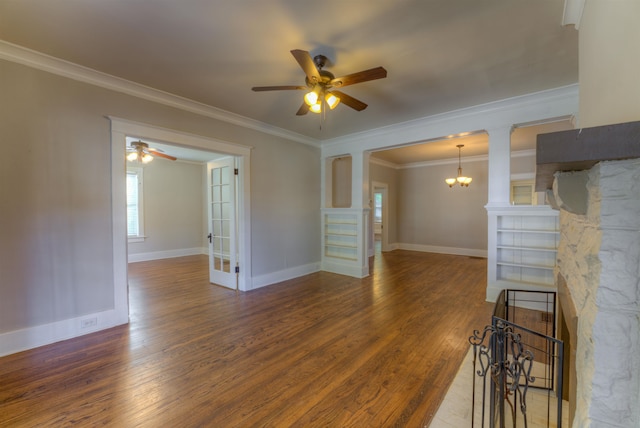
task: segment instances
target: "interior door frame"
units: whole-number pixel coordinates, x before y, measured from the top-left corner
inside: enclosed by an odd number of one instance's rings
[[[374,201],[374,193],[382,193],[382,222],[381,224],[382,228],[381,251],[385,252],[390,251],[389,247],[388,230],[388,209],[389,187],[387,183],[372,181],[371,188],[371,200]],[[372,227],[373,229],[374,216],[372,214]],[[376,209],[373,206],[372,209]]]
[[[121,316],[128,315],[128,258],[126,222],[126,137],[143,138],[151,139],[159,142],[235,156],[239,171],[237,184],[238,234],[238,258],[240,265],[240,271],[238,275],[238,290],[247,291],[251,289],[251,256],[250,189],[250,163],[251,147],[186,133],[156,126],[108,116],[111,123],[111,156],[112,218],[114,279],[116,310]]]

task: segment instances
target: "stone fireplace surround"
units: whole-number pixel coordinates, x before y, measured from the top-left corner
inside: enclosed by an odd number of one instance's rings
[[[552,206],[560,210],[560,241],[555,272],[559,294],[561,335],[570,337],[561,337],[569,347],[569,385],[570,419],[573,427],[640,427],[640,121],[627,124],[615,125],[549,134],[538,135],[536,191],[546,191]]]

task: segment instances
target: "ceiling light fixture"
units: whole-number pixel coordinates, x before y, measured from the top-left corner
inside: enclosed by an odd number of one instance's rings
[[[324,88],[322,84],[316,84],[311,91],[305,94],[304,99],[305,103],[309,106],[309,111],[316,113],[321,113],[323,109],[323,101],[332,111],[340,102],[340,98],[336,95],[328,91]]]
[[[340,98],[334,94],[329,92],[325,96],[325,100],[328,106],[333,110],[340,102]]]
[[[156,157],[164,158],[170,160],[175,161],[176,157],[166,154],[162,150],[155,148],[151,148],[147,143],[140,141],[133,141],[126,149],[127,153],[126,158],[129,161],[133,162],[137,161],[137,162],[145,164],[150,162]]]
[[[149,154],[144,152],[143,149],[142,145],[138,145],[140,146],[137,146],[135,151],[130,152],[127,156],[127,160],[133,162],[135,161],[140,162],[145,164],[150,162],[153,160],[153,156]]]
[[[461,148],[465,146],[462,144],[460,144],[456,146],[459,151],[459,164],[456,178],[447,178],[445,181],[449,187],[453,187],[457,183],[464,187],[468,187],[472,180],[472,177],[467,177],[462,174],[461,161]]]

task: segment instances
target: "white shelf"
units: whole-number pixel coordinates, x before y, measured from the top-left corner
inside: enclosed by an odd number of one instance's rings
[[[337,232],[327,231],[325,234],[325,236],[357,236],[357,232]]]
[[[498,229],[498,232],[511,233],[521,233],[542,234],[550,234],[559,235],[559,230],[545,230],[537,229],[539,230],[533,229]]]
[[[522,208],[511,212],[507,209],[495,216],[495,250],[494,267],[495,277],[494,281],[499,282],[505,281],[511,283],[526,285],[554,286],[554,270],[556,262],[557,247],[559,242],[558,217],[556,212],[549,210],[543,213],[540,208],[530,212]]]
[[[358,261],[358,219],[356,215],[351,213],[326,213],[324,216],[324,256],[341,260]]]
[[[505,262],[499,261],[498,260],[497,265],[505,266],[520,267],[534,269],[550,270],[552,271],[553,270],[555,266],[540,265],[530,264],[519,263]]]
[[[547,252],[556,253],[557,249],[554,247],[534,247],[516,246],[498,245],[497,248],[500,249],[510,250],[527,251],[534,251]]]
[[[326,242],[325,247],[344,248],[357,248],[357,245],[353,244],[341,244],[331,243],[327,243]]]

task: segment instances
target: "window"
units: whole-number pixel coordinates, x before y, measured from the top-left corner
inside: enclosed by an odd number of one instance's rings
[[[382,222],[382,193],[376,193],[378,192],[374,193],[374,220],[377,224]]]
[[[127,168],[126,181],[127,209],[127,231],[129,242],[140,242],[144,240],[143,205],[143,172],[142,168]]]

